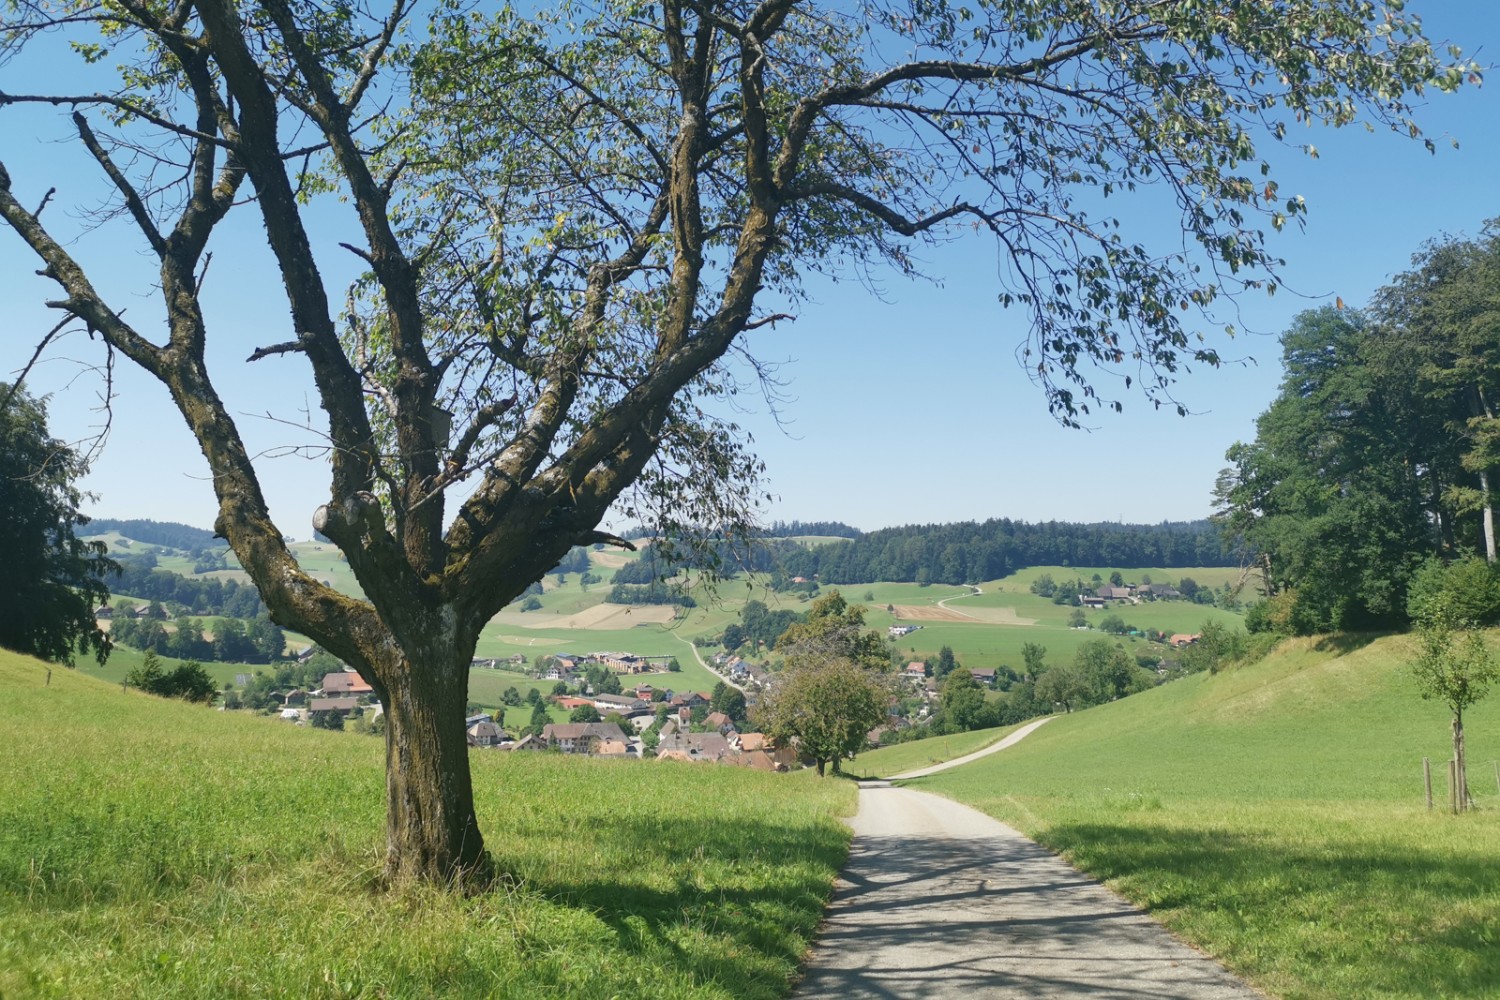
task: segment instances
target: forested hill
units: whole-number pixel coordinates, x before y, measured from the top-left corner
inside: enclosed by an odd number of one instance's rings
[[[970,522],[903,526],[878,530],[847,541],[798,550],[788,545],[777,548],[782,571],[791,576],[816,577],[822,584],[855,584],[881,581],[961,584],[1001,578],[1027,566],[1054,565],[1105,567],[1177,567],[1238,565],[1237,557],[1224,549],[1218,527],[1207,520],[1140,525],[1112,523],[1081,524],[1060,522],[1030,523],[995,518],[982,523]]]
[[[129,519],[125,520],[96,518],[91,520],[80,533],[92,536],[115,532],[127,538],[144,543],[191,551],[214,547],[225,547],[228,543],[215,537],[212,531],[174,522],[158,522],[147,519]]]

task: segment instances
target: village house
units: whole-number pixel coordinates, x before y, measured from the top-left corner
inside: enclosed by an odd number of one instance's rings
[[[592,704],[602,714],[617,713],[623,716],[649,711],[649,703],[641,699],[622,695],[602,694],[593,695]]]
[[[346,716],[360,707],[358,697],[347,696],[334,697],[314,698],[309,702],[308,711],[312,713],[329,712],[335,712],[342,716]]]
[[[720,712],[712,712],[704,720],[706,726],[726,736],[735,732],[736,728],[734,722],[727,714]]]
[[[668,755],[665,759],[684,759],[696,762],[716,762],[735,755],[734,748],[726,737],[718,733],[687,733],[675,732],[671,735],[663,738],[658,743],[658,758]]]
[[[373,695],[373,688],[356,673],[352,671],[337,671],[326,674],[323,679],[321,689],[324,696],[333,697],[351,695],[355,697]]]
[[[496,747],[506,740],[503,733],[493,721],[487,719],[483,722],[478,722],[468,727],[467,732],[468,744],[473,747]]]
[[[589,754],[595,752],[596,745],[602,740],[625,741],[625,734],[617,725],[610,723],[553,723],[544,727],[541,736],[549,748],[563,752]]]

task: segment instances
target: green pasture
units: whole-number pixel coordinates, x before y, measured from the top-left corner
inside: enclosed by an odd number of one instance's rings
[[[74,669],[79,674],[117,685],[121,683],[130,671],[143,663],[146,653],[123,645],[115,645],[103,667],[99,666],[93,658],[79,658]],[[202,666],[220,688],[235,681],[237,674],[252,674],[257,670],[268,670],[267,664],[224,663],[200,661]],[[185,661],[166,656],[158,657],[163,670],[169,672]],[[53,667],[59,671],[67,668]]]
[[[1414,650],[1408,637],[1290,640],[1263,662],[1179,680],[1128,699],[1058,718],[1010,750],[913,784],[956,797],[1018,827],[1144,907],[1178,933],[1277,997],[1331,1000],[1354,997],[1491,997],[1500,995],[1500,798],[1492,762],[1500,758],[1500,697],[1468,713],[1470,782],[1479,810],[1458,818],[1424,808],[1421,758],[1431,758],[1440,805],[1450,742],[1448,715],[1440,705],[1421,700],[1404,665]]]
[[[850,836],[838,817],[853,808],[849,783],[723,767],[587,760],[550,755],[474,752],[474,777],[481,824],[505,881],[465,895],[383,885],[383,741],[163,701],[56,667],[46,685],[45,664],[0,652],[0,728],[8,735],[0,766],[0,997],[339,997],[777,998],[783,996],[815,929]]]

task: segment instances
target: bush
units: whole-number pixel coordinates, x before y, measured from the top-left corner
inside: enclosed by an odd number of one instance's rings
[[[1487,626],[1500,622],[1500,577],[1494,568],[1478,557],[1471,556],[1447,564],[1436,558],[1430,558],[1421,565],[1410,581],[1408,591],[1407,612],[1413,624],[1426,625],[1445,620],[1451,623],[1468,622],[1478,626]]]

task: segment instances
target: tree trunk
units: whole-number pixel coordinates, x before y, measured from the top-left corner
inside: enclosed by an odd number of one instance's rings
[[[1492,565],[1496,563],[1497,553],[1493,507],[1487,468],[1480,468],[1478,474],[1483,500],[1483,527],[1487,562]],[[1476,387],[1475,394],[1478,401],[1480,413],[1488,420],[1494,420],[1491,408],[1481,387]]]
[[[1482,512],[1486,557],[1488,563],[1493,564],[1497,561],[1497,549],[1495,532],[1494,513],[1489,482],[1488,470],[1481,469],[1478,474],[1483,500],[1483,508]]]
[[[1472,803],[1466,779],[1466,766],[1462,712],[1456,712],[1452,724],[1454,755],[1456,767],[1457,808],[1459,812],[1467,811]]]
[[[819,757],[821,758],[815,758],[817,774],[820,778],[825,776],[826,759]]]
[[[384,687],[387,788],[387,875],[390,879],[454,883],[487,876],[488,861],[475,813],[467,738],[462,724],[467,701],[467,669],[421,665],[401,670]]]

